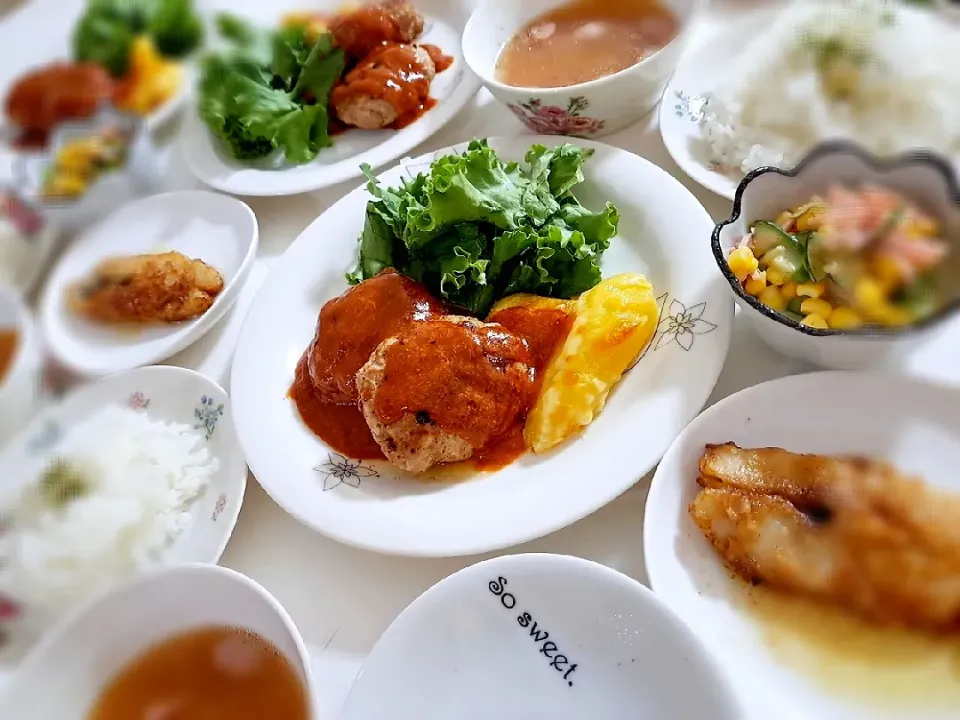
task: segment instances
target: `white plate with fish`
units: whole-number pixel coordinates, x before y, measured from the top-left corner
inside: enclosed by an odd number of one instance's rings
[[[243,90],[232,91],[230,82],[253,84],[232,69],[230,59],[214,70],[202,71],[196,94],[196,107],[188,113],[182,137],[185,158],[196,176],[211,187],[234,194],[250,196],[279,196],[308,192],[361,176],[361,162],[376,167],[401,157],[446,125],[476,94],[480,83],[464,64],[460,44],[463,9],[456,3],[422,1],[397,3],[388,1],[369,7],[338,10],[336,6],[311,10],[319,19],[308,40],[317,57],[307,56],[285,81],[276,74],[268,84],[266,78],[283,62],[277,55],[285,43],[270,39],[262,45],[275,47],[272,63],[265,53],[259,60],[252,49],[263,32],[275,33],[302,19],[272,16],[253,20],[231,16],[216,21],[222,37],[236,44],[247,62],[262,66],[264,81],[258,92],[271,95],[273,105],[257,109],[254,103],[233,102]],[[329,95],[329,103],[302,104],[303,93]],[[350,20],[347,15],[380,14],[377,20]],[[315,88],[302,79],[319,75],[327,78]],[[336,37],[324,51],[317,51],[324,37]],[[273,119],[285,102],[288,106],[285,116]],[[327,28],[333,28],[333,36],[324,36]],[[400,10],[381,11],[386,5]],[[367,90],[376,85],[374,96]],[[290,92],[276,89],[280,84]]]
[[[960,458],[960,390],[896,375],[827,372],[794,376],[751,387],[712,406],[687,427],[664,457],[654,477],[646,508],[643,544],[652,589],[693,628],[720,661],[750,707],[749,718],[790,717],[815,720],[947,720],[960,712],[960,676],[957,672],[960,556],[960,485],[956,471]]]
[[[149,367],[118,374],[82,388],[37,416],[0,454],[0,512],[3,528],[0,550],[0,604],[4,596],[13,603],[0,618],[13,637],[27,642],[39,631],[83,603],[122,581],[156,566],[190,562],[217,563],[232,532],[244,497],[247,469],[235,435],[227,394],[216,383],[193,371],[171,367]]]
[[[884,156],[923,146],[953,157],[960,156],[960,83],[948,69],[960,62],[960,30],[928,10],[869,0],[851,4],[799,2],[788,8],[762,9],[717,20],[711,36],[683,60],[666,89],[659,113],[659,123],[666,148],[679,167],[697,183],[731,200],[745,173],[762,166],[792,167],[814,146],[823,141],[843,138],[857,141],[873,152]]]
[[[739,706],[720,669],[692,632],[641,583],[604,566],[579,558],[544,553],[503,556],[478,563],[441,580],[407,607],[379,639],[353,686],[340,717],[345,720],[393,717],[432,719],[484,720],[493,715],[502,720],[555,719],[656,720],[688,718],[741,719]]]
[[[209,331],[234,304],[256,256],[258,244],[258,221],[249,206],[234,198],[205,191],[186,191],[155,195],[124,206],[97,225],[84,232],[61,258],[46,285],[41,305],[41,325],[47,348],[60,362],[77,373],[103,375],[157,363],[188,347]]]
[[[365,186],[352,192],[317,219],[280,259],[254,301],[239,340],[231,380],[238,433],[253,472],[273,499],[301,522],[341,542],[384,553],[417,556],[467,555],[514,545],[562,528],[612,501],[649,471],[682,428],[699,412],[715,384],[727,352],[733,310],[708,246],[712,220],[691,194],[659,168],[627,151],[583,140],[568,145],[563,138],[528,136],[474,142],[407,161],[379,177],[375,200]]]

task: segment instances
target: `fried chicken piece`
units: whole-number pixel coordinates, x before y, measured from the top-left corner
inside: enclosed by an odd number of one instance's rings
[[[377,47],[386,43],[410,43],[420,35],[424,27],[424,19],[418,10],[410,3],[403,0],[390,0],[381,4],[362,7],[350,12],[337,16],[330,25],[330,30],[336,43],[351,58],[355,60],[366,56]]]
[[[429,100],[430,84],[436,73],[435,63],[427,50],[416,45],[390,44],[376,48],[345,76],[342,83],[334,88],[331,95],[331,102],[338,117],[346,125],[368,130],[383,129],[404,118],[415,116]]]
[[[45,145],[47,136],[54,126],[64,121],[89,117],[95,114],[100,104],[111,100],[116,90],[115,82],[104,68],[95,64],[74,64],[58,63],[37,69],[19,78],[14,84],[6,98],[5,111],[10,120],[21,130],[23,144]]]
[[[689,508],[690,516],[730,568],[749,581],[768,583],[773,588],[834,604],[877,624],[942,632],[960,629],[960,498],[935,491],[917,479],[903,477],[888,464],[858,457],[827,457],[795,454],[778,448],[746,450],[730,444],[707,447],[700,461],[700,491]]]
[[[371,432],[390,462],[410,472],[422,472],[437,464],[472,458],[476,451],[501,438],[516,422],[521,422],[535,397],[535,378],[531,368],[532,359],[526,342],[500,325],[457,316],[445,316],[406,326],[404,331],[382,343],[356,375],[361,408]]]
[[[177,251],[163,253],[111,258],[102,261],[95,269],[91,277],[70,290],[68,301],[71,308],[76,312],[92,320],[105,323],[174,323],[195,319],[208,311],[224,287],[223,278],[217,270],[200,260],[190,259]]]

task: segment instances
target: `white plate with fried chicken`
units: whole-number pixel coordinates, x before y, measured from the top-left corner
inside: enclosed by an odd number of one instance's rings
[[[377,167],[401,157],[447,124],[475,95],[480,83],[465,66],[459,44],[466,11],[457,2],[382,0],[368,3],[327,3],[308,8],[287,2],[249,18],[232,15],[228,6],[214,19],[218,34],[229,50],[210,54],[202,63],[195,110],[188,114],[182,136],[184,155],[192,171],[202,182],[222,191],[245,196],[283,196],[312,191],[360,176],[362,162]],[[290,68],[290,48],[296,58]],[[291,40],[299,31],[304,38]]]
[[[299,521],[339,541],[376,552],[413,556],[467,555],[515,545],[564,527],[610,502],[645,475],[712,392],[727,350],[733,310],[705,239],[713,223],[690,192],[660,169],[631,153],[601,144],[555,137],[523,136],[477,140],[404,162],[338,202],[315,221],[278,261],[253,302],[237,346],[230,383],[238,434],[254,475],[274,500]]]
[[[960,481],[960,390],[901,376],[829,372],[794,376],[758,385],[721,401],[692,422],[665,455],[655,475],[646,507],[644,542],[646,565],[653,590],[688,622],[720,660],[750,708],[749,719],[788,717],[806,720],[947,720],[960,714]]]
[[[46,348],[59,362],[75,372],[87,375],[104,375],[161,362],[197,341],[232,307],[255,259],[258,242],[258,225],[254,213],[245,203],[225,195],[202,191],[187,191],[155,195],[124,206],[101,222],[84,232],[63,256],[47,281],[41,303],[41,325]]]

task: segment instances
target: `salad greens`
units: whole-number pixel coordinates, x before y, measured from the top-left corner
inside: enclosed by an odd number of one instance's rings
[[[422,283],[436,295],[476,316],[484,316],[496,300],[514,293],[530,293],[567,299],[591,288],[601,280],[600,259],[618,229],[619,213],[609,201],[599,213],[585,209],[570,191],[584,180],[583,167],[594,151],[567,144],[550,149],[536,144],[527,152],[524,164],[502,161],[484,140],[473,140],[464,154],[443,156],[433,162],[429,172],[404,181],[400,188],[382,188],[365,165],[369,192],[376,198],[367,204],[365,227],[361,236],[358,267],[346,277],[354,285],[390,267]]]
[[[170,57],[181,57],[190,53],[202,43],[204,32],[203,21],[195,10],[193,0],[89,0],[74,31],[73,52],[76,61],[97,63],[104,66],[114,77],[121,77],[127,72],[131,45],[136,36],[146,34],[150,36],[161,54]]]
[[[227,50],[209,55],[202,60],[199,114],[210,130],[223,141],[236,159],[254,159],[268,156],[280,149],[288,161],[295,163],[307,162],[315,158],[320,149],[332,144],[328,131],[328,95],[345,68],[344,51],[335,48],[330,34],[321,35],[314,43],[308,40],[305,27],[291,27],[273,31],[262,30],[235,16],[223,14],[216,18],[217,31],[229,45]]]

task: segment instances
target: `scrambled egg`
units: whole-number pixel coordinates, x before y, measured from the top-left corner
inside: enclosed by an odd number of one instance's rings
[[[656,297],[653,288],[644,276],[637,274],[620,274],[607,279],[579,297],[575,305],[576,318],[564,343],[547,367],[538,399],[527,419],[524,430],[525,444],[535,452],[545,452],[591,423],[603,407],[610,392],[626,370],[646,346],[655,333],[658,316]]]
[[[183,70],[179,63],[161,57],[149,36],[138,36],[131,45],[130,58],[130,67],[126,76],[121,82],[116,101],[117,106],[122,110],[146,116],[165,103],[176,94],[183,80]]]

